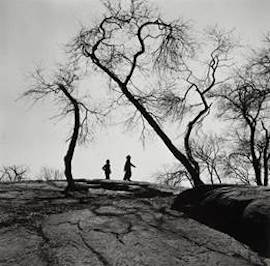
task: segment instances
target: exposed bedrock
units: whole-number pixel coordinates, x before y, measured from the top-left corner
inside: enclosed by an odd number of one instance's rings
[[[207,185],[196,188],[187,190],[178,195],[172,205],[172,209],[185,212],[188,216],[193,218],[220,231],[224,232],[232,236],[238,240],[248,245],[254,250],[258,252],[263,256],[270,257],[270,188],[249,186],[225,185]]]
[[[42,183],[0,184],[0,266],[7,266],[19,265],[23,266],[36,265],[61,266],[104,265],[127,266],[204,266],[218,265],[223,266],[231,266],[266,265],[266,260],[243,244],[226,234],[219,232],[188,217],[182,212],[174,211],[169,208],[175,198],[175,190],[151,184],[135,182],[129,183],[96,180],[84,182],[89,186],[88,192],[74,192],[67,196],[62,191],[66,183],[62,182],[48,184]]]

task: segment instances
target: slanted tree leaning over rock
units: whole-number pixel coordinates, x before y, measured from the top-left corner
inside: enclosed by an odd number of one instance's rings
[[[186,60],[194,54],[195,44],[190,36],[190,27],[188,23],[178,20],[167,22],[155,13],[152,8],[148,6],[146,1],[137,0],[123,1],[109,1],[103,1],[106,9],[105,15],[97,25],[89,28],[85,26],[74,39],[69,48],[73,58],[92,62],[95,70],[99,70],[107,75],[112,83],[116,84],[120,94],[124,95],[129,102],[135,107],[137,111],[160,138],[177,160],[185,167],[195,186],[202,185],[199,166],[192,154],[192,149],[190,142],[191,133],[195,126],[202,121],[209,112],[211,104],[207,103],[207,94],[216,83],[216,71],[219,66],[221,54],[227,54],[231,46],[227,44],[226,39],[221,35],[212,36],[217,45],[212,51],[207,67],[206,79],[194,82],[193,73],[187,66]],[[149,108],[148,102],[154,99],[153,95],[147,95],[141,87],[146,85],[141,85],[140,89],[134,85],[140,72],[147,71],[148,75],[154,74],[152,70],[172,72],[185,75],[185,80],[188,86],[184,88],[184,98],[177,102],[182,104],[190,91],[194,90],[200,99],[200,104],[202,108],[188,124],[184,141],[184,151],[183,153],[164,130],[157,116]],[[174,100],[180,99],[175,96]]]
[[[68,184],[66,190],[66,191],[76,189],[72,173],[72,161],[76,145],[85,143],[89,138],[93,130],[94,123],[101,122],[105,115],[100,111],[95,108],[90,109],[78,96],[74,96],[77,89],[79,77],[78,74],[78,69],[75,64],[68,64],[64,66],[59,64],[58,70],[54,73],[53,77],[46,77],[42,71],[38,68],[33,74],[33,78],[34,82],[33,86],[24,93],[22,97],[30,97],[35,102],[49,98],[58,106],[60,113],[56,117],[65,118],[72,114],[74,118],[73,130],[71,135],[67,140],[69,143],[67,151],[64,157],[64,164],[65,168],[64,173]]]

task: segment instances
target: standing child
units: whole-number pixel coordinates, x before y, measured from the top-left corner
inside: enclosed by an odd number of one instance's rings
[[[111,170],[110,167],[110,161],[108,160],[106,160],[106,163],[102,168],[104,171],[106,179],[110,179]]]
[[[130,181],[131,175],[132,175],[131,171],[131,167],[137,167],[131,163],[131,157],[129,154],[127,157],[126,155],[126,160],[124,168],[124,172],[125,172],[123,180],[127,180]]]

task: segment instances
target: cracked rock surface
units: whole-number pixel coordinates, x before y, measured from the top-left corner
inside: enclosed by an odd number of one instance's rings
[[[188,265],[192,266],[213,265],[266,265],[265,261],[246,246],[229,236],[214,230],[189,218],[183,213],[170,210],[170,206],[175,198],[176,191],[169,188],[138,182],[126,183],[118,181],[96,180],[91,181],[81,180],[83,184],[89,188],[87,193],[74,192],[67,197],[62,193],[65,182],[56,182],[52,184],[37,182],[31,182],[0,185],[0,265],[94,265],[147,265],[151,266],[168,265]]]

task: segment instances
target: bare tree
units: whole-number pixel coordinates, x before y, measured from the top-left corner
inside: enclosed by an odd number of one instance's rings
[[[74,120],[72,134],[67,140],[69,142],[67,151],[64,157],[64,162],[65,168],[64,172],[68,185],[66,189],[67,190],[75,189],[74,181],[72,173],[72,161],[77,143],[82,144],[86,142],[92,136],[94,125],[102,120],[104,114],[95,107],[89,108],[82,100],[82,99],[76,96],[79,77],[78,70],[76,64],[67,64],[66,66],[59,65],[57,70],[52,77],[46,77],[44,73],[39,69],[36,70],[33,75],[34,85],[23,94],[23,97],[30,97],[35,102],[50,98],[56,105],[60,111],[54,118],[65,118],[71,115]]]
[[[213,184],[218,183],[220,184],[225,181],[225,177],[229,180],[233,175],[232,173],[228,174],[229,170],[227,164],[227,151],[225,147],[226,145],[224,138],[216,135],[208,135],[204,133],[200,132],[200,136],[196,141],[191,142],[191,148],[193,152],[193,155],[197,162],[199,162],[201,175],[204,180],[208,180],[210,177],[210,183]],[[186,170],[181,167],[178,164],[159,172],[155,176],[159,182],[166,184],[174,186],[179,185],[188,180],[193,187],[192,180]]]
[[[227,54],[230,49],[230,45],[225,36],[216,31],[211,33],[213,41],[218,45],[212,50],[207,66],[206,78],[195,80],[195,76],[187,65],[185,60],[194,54],[195,44],[190,35],[190,27],[188,23],[178,20],[167,22],[155,13],[143,0],[131,0],[124,4],[122,1],[103,1],[106,9],[104,16],[96,26],[83,28],[70,45],[72,54],[76,59],[80,58],[92,62],[95,70],[100,70],[116,85],[118,92],[126,98],[160,138],[177,160],[181,163],[192,178],[195,186],[204,184],[201,179],[199,166],[192,154],[190,146],[190,137],[193,129],[206,115],[209,111],[210,106],[206,100],[206,95],[216,83],[216,71],[220,65],[221,55]],[[157,100],[153,90],[150,94],[139,88],[147,86],[141,84],[140,74],[147,72],[147,76],[153,74],[153,69],[159,72],[166,71],[185,74],[188,85],[184,94],[187,95],[192,89],[198,94],[202,107],[188,125],[184,140],[185,153],[178,148],[161,126],[158,115],[150,110],[149,106]],[[158,100],[169,107],[171,98],[176,103],[185,102],[186,96],[181,98],[169,93]]]
[[[159,183],[164,184],[169,186],[173,186],[173,187],[182,185],[186,182],[189,182],[192,187],[194,187],[193,181],[186,170],[178,164],[176,164],[170,167],[164,167],[164,169],[154,174],[154,176]]]
[[[220,91],[215,94],[217,96],[221,98],[220,105],[221,115],[226,118],[234,122],[237,128],[235,135],[241,151],[237,155],[237,159],[241,156],[243,158],[248,157],[254,171],[256,183],[258,185],[268,185],[268,164],[270,156],[269,145],[269,112],[268,104],[270,97],[270,76],[266,75],[259,75],[258,69],[257,65],[252,65],[248,64],[248,65],[237,71],[232,80],[225,85],[221,86]],[[264,175],[264,181],[262,181],[262,175]]]
[[[201,169],[201,175],[210,178],[211,185],[217,181],[218,183],[222,183],[224,166],[224,160],[226,157],[226,152],[224,146],[224,138],[214,135],[210,135],[202,134],[202,137],[192,144],[192,148],[194,156],[200,165]]]
[[[230,181],[234,181],[237,183],[250,185],[251,184],[256,183],[255,179],[253,178],[252,177],[252,169],[251,164],[249,158],[248,158],[242,154],[236,152],[234,153],[229,154],[229,156],[225,158],[223,162],[224,168],[223,167],[224,172],[223,172],[225,177],[226,176]]]
[[[6,181],[13,182],[19,182],[27,178],[27,176],[29,172],[29,168],[25,166],[12,164],[14,165],[4,166],[3,165],[1,169],[0,170],[0,181],[2,182]]]
[[[256,73],[260,76],[265,76],[265,75],[269,77],[270,73],[270,32],[267,33],[264,39],[264,45],[258,52],[257,50],[253,50],[253,54],[254,53],[250,61],[250,64],[254,72],[254,65],[256,69]]]

